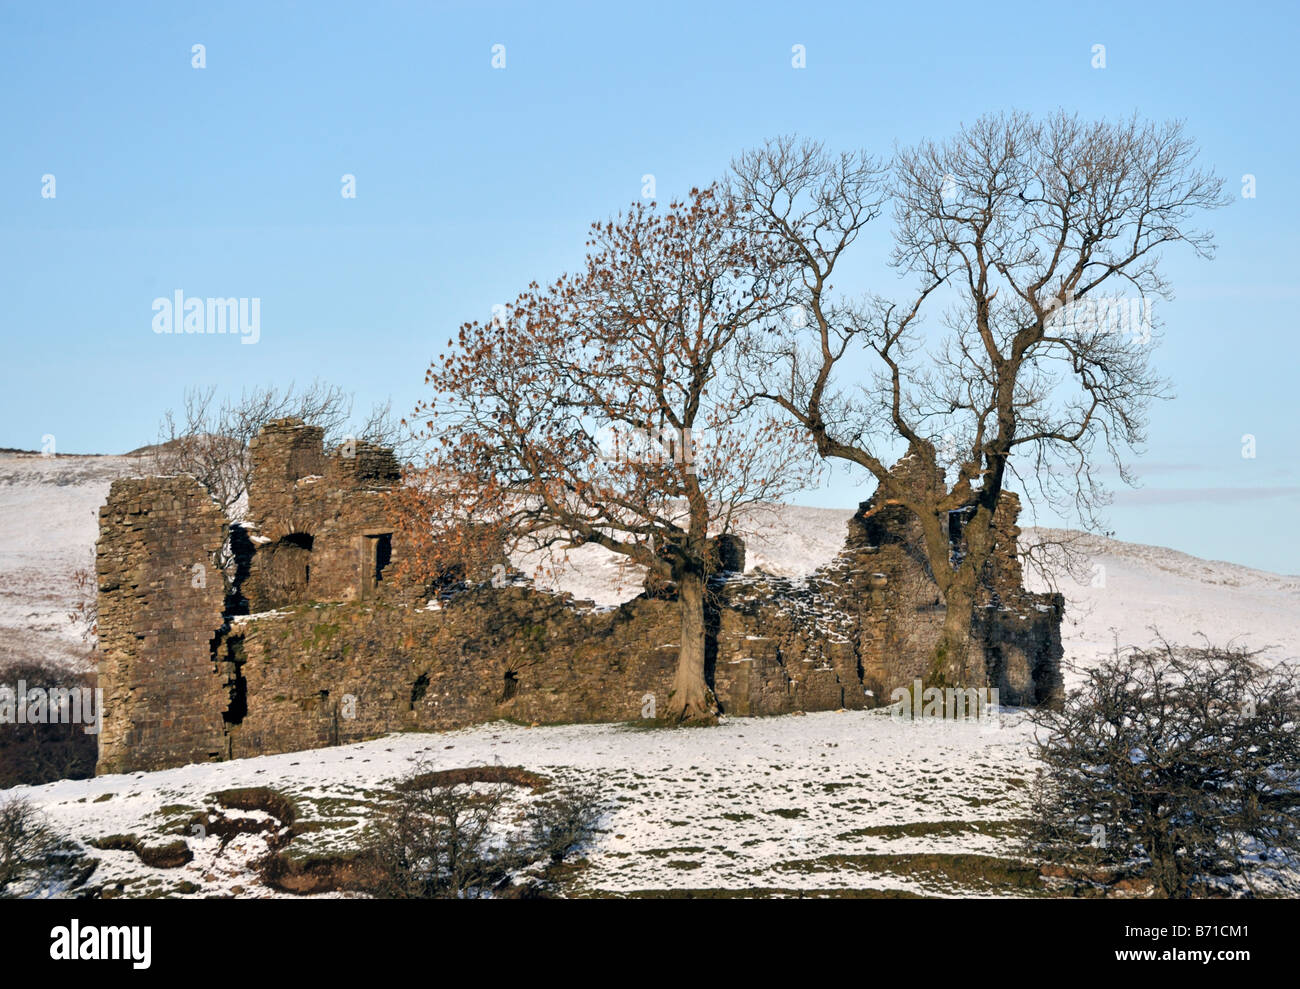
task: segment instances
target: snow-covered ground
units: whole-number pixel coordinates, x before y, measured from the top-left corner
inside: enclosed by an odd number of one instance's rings
[[[272,895],[249,864],[266,851],[265,835],[245,834],[228,841],[186,831],[187,816],[212,805],[212,793],[235,787],[268,786],[294,800],[302,821],[316,822],[293,841],[305,852],[345,848],[365,824],[367,796],[421,762],[440,770],[498,763],[537,771],[559,783],[596,780],[611,808],[572,892],[619,893],[693,889],[1004,895],[1013,890],[1003,878],[955,869],[963,856],[1009,857],[1032,771],[1027,723],[1014,711],[995,723],[901,723],[878,710],[732,720],[712,729],[648,730],[623,725],[528,727],[499,724],[440,734],[403,734],[351,746],[18,789],[38,804],[61,830],[81,841],[128,833],[157,844],[185,834],[195,858],[182,868],[147,868],[133,851],[97,851],[96,884],[125,882],[128,892]],[[1089,576],[1082,585],[1065,579],[1067,660],[1085,665],[1110,651],[1112,643],[1149,643],[1154,629],[1174,641],[1192,641],[1196,633],[1264,648],[1277,660],[1300,657],[1300,580],[1192,557],[1171,550],[1085,537]],[[0,454],[0,658],[38,654],[75,657],[79,640],[65,616],[74,600],[70,574],[90,560],[99,506],[113,477],[133,469],[129,458],[51,458]],[[748,565],[788,576],[807,572],[835,556],[851,510],[781,508],[749,542]],[[576,552],[554,580],[559,588],[606,605],[635,594],[640,580],[599,549]]]
[[[87,649],[77,626],[68,618],[79,596],[73,575],[81,569],[91,574],[93,589],[94,545],[98,530],[98,510],[106,498],[111,481],[139,469],[134,457],[56,456],[0,453],[0,667],[14,660],[50,660],[75,667],[83,660]]]
[[[953,723],[913,726],[878,712],[840,712],[765,719],[734,719],[710,729],[644,730],[626,726],[525,727],[501,723],[441,734],[401,734],[362,744],[23,789],[65,830],[83,840],[130,833],[157,844],[175,839],[175,825],[193,811],[213,804],[209,794],[236,787],[270,786],[296,801],[300,821],[330,820],[335,830],[306,837],[315,850],[336,847],[364,823],[364,813],[338,814],[338,802],[364,799],[367,791],[424,763],[438,769],[497,764],[526,767],[561,784],[596,778],[611,807],[581,879],[581,892],[612,893],[667,889],[909,890],[933,894],[980,891],[937,877],[908,876],[865,856],[928,853],[999,855],[1000,824],[1023,814],[1027,732],[1018,715],[1008,716],[1001,726]],[[216,836],[188,838],[195,859],[181,869],[148,869],[129,851],[100,851],[95,883],[192,883],[207,894],[269,895],[248,866],[266,847],[251,836],[226,848]],[[826,856],[862,856],[854,866],[829,869]],[[931,822],[950,822],[934,834]]]

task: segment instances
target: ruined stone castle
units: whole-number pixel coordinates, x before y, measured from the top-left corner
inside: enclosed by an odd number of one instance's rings
[[[402,541],[385,513],[386,495],[401,478],[391,451],[361,442],[326,454],[322,430],[291,419],[269,423],[253,443],[246,521],[231,526],[198,482],[187,475],[117,480],[101,510],[97,560],[103,715],[97,772],[145,770],[348,743],[402,730],[441,730],[501,719],[530,723],[630,721],[667,699],[675,669],[680,624],[675,600],[649,592],[610,610],[518,583],[465,582],[455,594],[414,599],[390,578]],[[872,499],[851,519],[845,547],[834,561],[805,578],[791,579],[744,571],[743,546],[736,538],[723,542],[723,571],[712,580],[708,677],[724,713],[739,716],[872,707],[889,703],[890,691],[925,675],[943,624],[944,607],[920,547],[918,527],[902,508]],[[1061,693],[1061,597],[1024,591],[1016,550],[1016,498],[1008,495],[999,511],[995,570],[975,613],[975,637],[988,681],[1006,705],[1054,703]],[[216,560],[225,545],[234,556],[234,578],[228,583]]]

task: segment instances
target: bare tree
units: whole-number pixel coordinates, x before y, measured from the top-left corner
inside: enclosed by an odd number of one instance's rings
[[[1022,479],[1028,498],[1096,528],[1105,495],[1097,469],[1109,460],[1130,480],[1124,457],[1143,441],[1149,403],[1168,392],[1149,362],[1155,335],[1150,300],[1170,294],[1159,268],[1163,247],[1182,243],[1204,258],[1212,255],[1211,236],[1190,226],[1196,213],[1226,204],[1221,181],[1195,167],[1196,149],[1179,124],[1087,123],[1061,112],[1041,122],[1019,113],[984,117],[944,143],[926,142],[897,154],[889,181],[878,164],[863,155],[832,155],[815,143],[782,138],[733,162],[733,189],[758,229],[783,239],[801,279],[803,320],[786,320],[750,358],[756,389],[809,430],[822,456],[853,463],[874,475],[886,501],[904,506],[920,523],[929,564],[948,609],[930,675],[935,682],[982,681],[984,672],[969,651],[973,606],[995,550],[994,517],[1009,473]],[[894,267],[917,280],[915,292],[901,304],[876,296],[854,301],[832,292],[831,277],[865,224],[879,214],[887,198],[895,205]],[[942,333],[923,332],[922,315],[943,303]],[[889,463],[905,447],[908,482],[890,472]],[[961,515],[961,552],[952,553],[953,512]],[[1126,290],[1137,294],[1126,300],[1107,294]]]
[[[526,818],[526,845],[530,857],[549,860],[553,864],[558,864],[590,840],[606,811],[599,787],[594,784],[582,784],[562,790],[548,798],[543,798],[531,807]]]
[[[98,584],[95,571],[95,561],[92,554],[86,566],[76,568],[71,574],[72,600],[67,615],[67,619],[79,636],[85,648],[85,652],[82,658],[84,667],[89,670],[98,662]]]
[[[0,896],[4,896],[17,884],[33,875],[43,874],[49,867],[51,858],[60,845],[57,835],[34,806],[24,798],[10,797],[0,801]]]
[[[734,373],[735,355],[743,341],[784,305],[781,266],[769,240],[742,230],[736,206],[711,187],[663,210],[640,203],[612,222],[594,225],[586,270],[543,291],[535,285],[489,325],[468,324],[426,376],[438,397],[416,410],[436,448],[404,493],[414,501],[404,514],[415,560],[434,573],[443,556],[464,551],[450,533],[493,534],[509,547],[534,552],[598,544],[676,586],[681,615],[680,655],[666,715],[675,720],[712,720],[718,707],[706,679],[705,588],[717,563],[709,537],[744,526],[743,509],[808,485],[812,474],[811,445],[768,407],[749,398]]]
[[[368,849],[378,875],[376,894],[388,898],[400,899],[459,898],[480,896],[505,879],[515,864],[514,855],[499,832],[503,807],[511,787],[503,782],[476,789],[468,784],[442,785],[430,773],[417,773],[400,788],[396,803],[376,823]]]
[[[494,893],[510,882],[513,875],[534,864],[556,866],[589,841],[606,809],[597,789],[592,783],[565,787],[534,800],[521,815],[509,801],[512,785],[525,784],[527,775],[502,766],[438,771],[423,762],[397,784],[394,800],[384,808],[370,832],[364,861],[374,872],[373,892],[387,898],[476,898]],[[525,888],[531,895],[546,891],[553,884],[544,871],[533,874]]]
[[[168,409],[161,424],[158,442],[152,451],[153,469],[160,474],[189,473],[202,483],[228,518],[241,519],[251,470],[248,454],[249,443],[266,423],[277,418],[294,416],[324,428],[329,435],[335,434],[347,421],[351,413],[351,398],[340,388],[315,382],[306,389],[268,387],[242,391],[239,397],[218,398],[216,387],[186,389],[180,413]]]
[[[1098,667],[1084,671],[1084,684],[1069,694],[1062,711],[1037,711],[1037,756],[1043,767],[1035,800],[1031,850],[1040,857],[1073,865],[1133,871],[1148,877],[1160,896],[1185,897],[1221,881],[1255,892],[1259,875],[1272,871],[1278,879],[1300,862],[1300,701],[1295,670],[1284,666],[1265,668],[1243,649],[1177,649],[1164,641],[1154,648],[1119,653]]]

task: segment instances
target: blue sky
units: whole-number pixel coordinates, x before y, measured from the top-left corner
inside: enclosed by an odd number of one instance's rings
[[[1068,109],[1092,117],[1182,118],[1235,200],[1211,218],[1220,252],[1212,263],[1174,252],[1165,266],[1177,299],[1158,310],[1166,337],[1155,361],[1178,395],[1154,410],[1140,490],[1120,495],[1108,516],[1118,537],[1289,573],[1300,573],[1300,432],[1296,427],[1298,206],[1297,11],[1289,2],[1228,9],[1220,4],[637,4],[121,4],[1,3],[0,8],[0,269],[5,343],[0,392],[0,446],[34,449],[53,434],[59,452],[121,452],[154,440],[160,415],[191,384],[227,388],[319,378],[353,389],[361,406],[390,397],[401,412],[421,396],[424,367],[458,325],[580,261],[586,226],[628,205],[653,173],[661,200],[722,175],[732,155],[771,136],[791,132],[882,154],[923,137],[944,137],[985,111]],[[261,299],[261,340],[154,334],[152,301],[180,289],[188,295]],[[889,293],[901,287],[885,265],[887,223],[863,240],[846,289]],[[862,475],[836,471],[828,487],[801,498],[808,504],[853,505],[873,487]],[[806,69],[791,68],[792,45],[806,46]],[[356,199],[340,196],[342,175],[356,176]],[[1241,197],[1242,175],[1255,175],[1256,199]],[[191,67],[193,44],[205,45],[206,68]],[[1094,44],[1106,45],[1106,68],[1092,68]],[[1256,457],[1242,457],[1242,435],[1255,436]],[[505,45],[506,68],[491,67],[495,44]],[[42,197],[43,175],[55,176],[55,198]]]

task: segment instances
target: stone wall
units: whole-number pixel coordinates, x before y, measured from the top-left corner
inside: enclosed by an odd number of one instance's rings
[[[213,659],[213,644],[223,624],[223,580],[212,559],[223,543],[225,519],[200,484],[188,475],[115,481],[99,514],[101,533],[97,548],[99,668],[97,681],[104,692],[97,772],[104,773],[157,768],[224,757],[226,749],[223,715],[228,699]]]
[[[568,600],[527,588],[482,586],[465,592],[435,611],[364,602],[304,606],[288,613],[235,620],[223,659],[246,685],[246,714],[229,728],[232,757],[355,741],[391,731],[447,729],[500,719],[531,723],[629,720],[639,717],[646,693],[665,700],[677,659],[677,611],[672,603],[640,599],[608,612],[577,608]]]
[[[384,494],[401,476],[391,451],[363,441],[350,441],[328,455],[323,451],[323,431],[293,418],[269,422],[251,444],[252,467],[247,512],[236,547],[244,575],[240,582],[240,609],[255,613],[312,600],[346,601],[377,594],[385,571],[391,567],[401,546],[393,543],[394,528],[384,511]]]
[[[279,614],[236,619],[225,641],[226,678],[243,682],[242,718],[229,726],[230,754],[236,757],[356,741],[392,731],[446,729],[503,719],[526,723],[606,722],[635,720],[664,710],[678,658],[680,619],[676,603],[643,596],[607,611],[527,587],[479,586],[456,596],[434,611],[375,603],[309,605]],[[751,715],[867,707],[852,642],[842,638],[830,641],[763,580],[737,579],[714,584],[719,607],[713,681],[720,705],[730,714]]]
[[[857,645],[864,685],[875,703],[887,703],[893,689],[910,686],[916,678],[927,680],[932,658],[941,637],[946,610],[923,549],[919,522],[899,505],[881,502],[877,496],[863,503],[849,523],[845,548],[832,563],[809,578],[823,589],[831,607],[851,617],[849,636]],[[1001,703],[1013,705],[1056,704],[1062,696],[1060,624],[1065,602],[1060,594],[1035,594],[1024,589],[1017,552],[1019,500],[1014,493],[1004,491],[995,520],[995,552],[978,597],[972,625],[972,668],[985,670],[984,685],[998,689]]]

